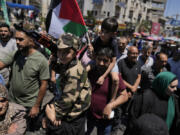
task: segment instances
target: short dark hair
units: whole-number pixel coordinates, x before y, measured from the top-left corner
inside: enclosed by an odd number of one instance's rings
[[[95,57],[100,56],[105,56],[111,59],[112,59],[113,55],[113,51],[108,48],[103,48],[101,49],[95,53]]]
[[[4,27],[8,28],[9,32],[10,32],[10,28],[8,24],[4,23],[2,23],[1,25],[0,23],[0,28]]]
[[[108,31],[106,32],[116,32],[118,28],[118,24],[117,20],[113,17],[109,17],[109,18],[104,19],[101,26],[101,29],[104,29]]]

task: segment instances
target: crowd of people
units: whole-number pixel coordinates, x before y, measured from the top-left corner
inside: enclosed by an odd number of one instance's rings
[[[169,42],[162,44],[157,43],[159,42],[145,41],[141,44],[137,44],[132,38],[126,37],[120,37],[117,35],[118,23],[115,18],[110,17],[103,20],[101,27],[101,31],[95,35],[89,33],[90,38],[84,37],[80,38],[68,33],[61,35],[59,39],[55,40],[48,36],[49,40],[52,40],[53,45],[56,44],[56,49],[46,48],[35,40],[24,25],[14,25],[15,30],[11,31],[10,27],[4,23],[0,25],[0,135],[44,135],[57,135],[61,134],[66,135],[90,135],[95,133],[99,135],[176,135],[180,134],[180,83],[177,82],[180,80],[180,47],[176,42],[176,47],[172,49]],[[46,95],[46,91],[50,91],[54,96],[46,105],[42,106],[43,99]]]

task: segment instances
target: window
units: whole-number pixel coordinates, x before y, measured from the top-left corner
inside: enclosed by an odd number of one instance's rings
[[[130,19],[132,19],[133,15],[133,11],[130,11],[129,16]]]
[[[138,20],[136,21],[140,22],[142,15],[140,13],[138,16]]]
[[[94,11],[94,15],[97,16],[97,11]]]
[[[110,16],[110,12],[108,12],[107,14],[108,18]]]

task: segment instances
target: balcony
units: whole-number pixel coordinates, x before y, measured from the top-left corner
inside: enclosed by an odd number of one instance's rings
[[[165,5],[163,4],[152,3],[152,8],[150,9],[154,10],[163,11],[165,10]]]
[[[150,9],[158,11],[162,11],[162,12],[166,9],[157,7],[153,7]]]
[[[126,7],[126,3],[124,2],[117,2],[116,5],[117,6],[125,8]]]
[[[152,15],[154,15],[163,16],[164,12],[159,12],[161,11],[157,12],[159,11],[151,11]]]
[[[104,0],[92,0],[93,4],[103,4]]]
[[[152,2],[163,3],[167,2],[165,1],[167,0],[152,0]]]

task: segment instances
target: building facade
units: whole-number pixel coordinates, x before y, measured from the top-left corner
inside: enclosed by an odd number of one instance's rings
[[[143,20],[150,20],[154,22],[159,22],[159,18],[163,17],[166,5],[166,0],[78,0],[82,12],[84,16],[87,16],[88,12],[92,12],[93,15],[96,19],[101,20],[102,20],[107,17],[111,16],[115,16],[117,19],[119,23],[138,23],[142,21]]]
[[[103,20],[105,18],[112,16],[114,16],[115,12],[115,2],[116,4],[115,0],[84,0],[84,6],[81,8],[83,8],[82,11],[83,16],[87,16],[89,11],[90,12],[91,12],[94,17],[98,20]]]
[[[160,22],[162,18],[163,21],[163,18],[164,14],[167,1],[168,0],[149,0],[151,7],[148,9],[147,14],[147,18],[154,22]]]

